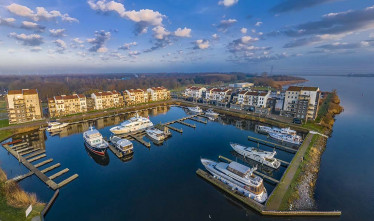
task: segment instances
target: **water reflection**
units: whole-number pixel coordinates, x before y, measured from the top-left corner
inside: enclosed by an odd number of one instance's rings
[[[37,129],[32,131],[14,135],[12,138],[13,142],[15,140],[21,140],[28,143],[28,146],[38,149],[45,149],[45,142],[47,139],[47,137],[45,133],[45,130],[41,130]]]
[[[98,164],[102,166],[106,166],[109,165],[110,159],[108,154],[107,151],[105,152],[104,156],[100,156],[91,152],[88,148],[84,142],[85,149],[88,155]]]

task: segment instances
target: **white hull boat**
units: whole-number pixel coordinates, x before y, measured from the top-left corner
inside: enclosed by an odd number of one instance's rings
[[[100,156],[104,156],[106,151],[108,147],[108,144],[104,139],[98,130],[97,130],[92,127],[89,127],[91,128],[87,131],[83,133],[83,137],[86,145],[91,152]]]
[[[111,142],[117,150],[124,154],[129,154],[133,153],[133,143],[130,141],[126,139],[123,139],[117,136],[112,136],[110,139]]]
[[[287,134],[290,135],[297,135],[295,130],[293,130],[288,127],[289,128],[282,128],[272,127],[264,126],[260,125],[259,127],[258,125],[258,131],[264,133],[268,134],[271,133]]]
[[[273,152],[265,151],[251,147],[246,147],[239,144],[234,143],[230,143],[231,147],[239,154],[245,157],[275,169],[278,169],[281,164],[274,156],[277,154],[274,150]]]
[[[54,131],[61,130],[65,127],[69,125],[69,123],[52,122],[48,122],[48,126],[47,131],[49,132]]]
[[[208,109],[205,113],[205,115],[209,117],[216,118],[220,115],[219,114],[215,112],[211,109]]]
[[[156,128],[150,128],[145,130],[146,134],[152,139],[158,141],[164,141],[162,140],[166,139],[167,135],[162,131]]]
[[[274,139],[279,141],[288,143],[296,145],[300,145],[302,142],[302,140],[300,136],[296,135],[281,134],[275,133],[269,133],[269,136]]]
[[[190,112],[197,113],[202,113],[203,111],[200,107],[196,106],[197,107],[187,107],[187,108]]]
[[[147,118],[143,117],[139,117],[139,115],[135,116],[137,117],[133,117],[128,120],[125,121],[118,126],[113,127],[109,130],[114,134],[123,134],[130,133],[146,129],[153,126],[153,123]]]
[[[216,162],[211,160],[205,159],[201,159],[201,161],[204,166],[213,176],[215,178],[221,181],[230,187],[234,190],[238,191],[239,193],[260,203],[266,202],[267,196],[267,192],[263,184],[263,179],[259,177],[254,175],[253,172],[257,168],[250,168],[246,166],[240,164],[236,162],[232,162],[229,164],[222,162]]]

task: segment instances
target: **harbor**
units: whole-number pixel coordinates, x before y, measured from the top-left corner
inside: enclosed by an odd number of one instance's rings
[[[213,121],[208,120],[203,114],[187,114],[182,107],[172,107],[169,109],[178,114],[171,114],[171,118],[165,115],[151,116],[154,122],[161,122],[153,126],[161,130],[167,128],[171,130],[173,136],[163,142],[160,146],[151,140],[143,130],[119,136],[132,141],[134,145],[134,152],[131,157],[124,161],[125,156],[109,143],[108,152],[105,157],[98,158],[86,151],[91,158],[99,165],[107,167],[113,163],[114,157],[119,159],[124,165],[136,161],[138,154],[144,152],[142,154],[158,152],[176,142],[181,142],[181,140],[189,139],[193,142],[198,142],[198,134],[204,131],[212,131],[205,135],[210,139],[208,134],[214,134],[220,137],[217,144],[210,144],[222,150],[216,152],[223,155],[216,155],[216,157],[229,163],[233,159],[230,155],[234,156],[230,151],[229,143],[234,140],[266,150],[277,150],[282,167],[276,170],[269,170],[265,167],[253,172],[264,179],[266,189],[271,193],[279,183],[282,175],[288,167],[294,156],[297,150],[293,151],[287,147],[269,140],[266,136],[258,134],[252,131],[248,137],[248,130],[242,130],[244,121],[241,121],[240,130],[234,129],[236,134],[232,133],[231,118],[227,116],[223,116]],[[36,150],[30,149],[29,144],[20,142],[11,145],[22,153],[28,153],[25,157],[35,163],[35,168],[40,168],[41,173],[46,173],[60,166],[60,163],[48,166],[54,159],[46,159],[50,152],[40,149]],[[119,116],[115,116],[104,119],[98,119],[91,123],[98,128],[109,141],[110,133],[109,129],[121,121],[115,120]],[[69,167],[73,167],[74,169],[67,168],[53,174],[46,176],[46,180],[53,180],[63,176],[71,171],[77,170],[78,173],[88,173],[81,171],[66,161],[61,164],[67,163]],[[74,175],[55,183],[52,189],[59,189],[78,177]],[[71,124],[65,130],[69,131],[75,127],[78,134],[87,129],[78,129],[82,126],[87,125],[87,121],[75,124]],[[77,147],[71,150],[78,156],[86,158],[79,153],[84,150],[82,142],[74,141],[75,145],[81,143],[81,147]],[[32,171],[14,177],[15,180],[22,180],[33,175]],[[202,148],[200,151],[190,152],[191,157],[196,156],[195,160],[200,158],[196,154],[203,155],[204,150]],[[185,151],[198,145],[192,144],[187,146],[183,145],[178,149]],[[265,209],[266,205],[261,204],[260,214],[271,214]],[[74,131],[70,131],[68,136],[64,135],[60,139],[71,139],[70,136],[75,137]],[[59,136],[54,135],[47,140],[59,139]],[[230,140],[222,134],[231,133]],[[284,214],[284,216],[291,216],[297,213]],[[74,189],[74,185],[69,185],[69,189]],[[236,158],[244,162],[247,159]],[[49,209],[53,215],[54,208]],[[252,126],[252,122],[248,121],[247,124]],[[238,123],[234,123],[234,127],[238,127]],[[258,205],[251,203],[252,207]],[[64,130],[61,134],[65,134]],[[109,125],[112,121],[112,126]]]

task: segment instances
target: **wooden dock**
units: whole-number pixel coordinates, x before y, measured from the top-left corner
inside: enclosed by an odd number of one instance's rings
[[[272,183],[278,184],[279,182],[279,180],[273,178],[262,173],[258,171],[256,171],[252,172],[259,176],[261,176],[264,180],[269,181]],[[232,160],[223,156],[219,155],[219,159],[223,160],[229,163],[230,163],[234,160]]]
[[[122,158],[123,156],[122,152],[118,151],[111,143],[107,143],[109,144],[108,147],[112,152],[114,154],[119,158]]]
[[[295,153],[298,151],[294,149],[286,146],[271,142],[254,137],[250,136],[248,136],[248,140],[264,145],[278,149],[291,153]]]
[[[191,118],[189,119],[200,123],[207,124],[207,121],[205,121],[195,118]]]
[[[68,171],[68,169],[59,172],[49,177],[44,174],[60,166],[59,163],[44,169],[40,170],[37,168],[49,163],[53,161],[53,159],[48,159],[38,163],[34,165],[31,163],[46,157],[45,150],[42,150],[31,147],[25,147],[20,150],[14,150],[21,146],[19,145],[15,146],[11,146],[7,144],[4,144],[3,147],[10,153],[21,163],[31,171],[23,175],[18,176],[12,179],[12,180],[17,182],[26,178],[34,174],[49,187],[54,190],[56,190],[67,184],[78,177],[77,173],[58,184],[53,181],[54,178],[60,176]]]
[[[149,142],[144,141],[142,137],[137,135],[132,135],[130,134],[129,136],[140,143],[149,148],[151,145]]]
[[[169,125],[164,125],[170,129],[180,133],[183,133],[183,129],[179,129],[171,126]]]
[[[176,121],[176,123],[180,123],[181,124],[192,128],[196,128],[196,125],[189,124],[181,120],[180,121]]]

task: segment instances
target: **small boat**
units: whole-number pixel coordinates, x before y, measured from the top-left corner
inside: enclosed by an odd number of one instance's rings
[[[258,168],[250,168],[244,165],[238,163],[234,161],[230,163],[218,162],[206,159],[200,159],[205,168],[212,174],[214,178],[219,180],[227,185],[241,194],[258,202],[261,203],[265,202],[267,198],[267,192],[263,184],[263,179],[260,177],[253,174],[253,172]]]
[[[69,125],[69,123],[62,123],[55,121],[53,122],[48,122],[48,126],[47,130],[48,132],[60,130],[65,127]]]
[[[243,156],[258,162],[262,164],[270,167],[276,169],[278,169],[281,164],[274,156],[277,154],[274,150],[273,152],[265,151],[256,148],[250,147],[246,147],[239,144],[234,143],[230,143],[231,147],[238,153]]]
[[[89,130],[83,133],[83,137],[86,145],[89,150],[94,153],[101,156],[104,156],[108,147],[108,144],[104,139],[98,130],[95,129],[91,126]]]
[[[259,127],[258,125],[258,131],[264,133],[268,134],[271,133],[287,134],[290,135],[297,135],[295,130],[290,129],[290,127],[286,128],[282,128],[272,127],[264,126],[260,125]]]
[[[207,116],[215,118],[219,116],[220,115],[212,110],[214,109],[209,109],[205,112],[205,116],[206,114]]]
[[[150,118],[141,117],[140,118],[138,114],[134,117],[130,118],[130,119],[125,121],[118,126],[113,127],[109,130],[114,134],[124,134],[134,132],[148,128],[153,126],[153,123],[148,119]]]
[[[123,139],[117,136],[112,136],[110,139],[110,141],[114,146],[117,150],[124,154],[129,154],[133,153],[133,146],[132,142],[126,139]]]
[[[288,143],[296,145],[300,145],[302,142],[302,138],[300,136],[296,135],[283,134],[275,133],[269,133],[269,136],[274,139],[279,141]]]
[[[187,107],[187,109],[191,112],[198,113],[202,113],[203,111],[200,107],[196,106],[197,107]]]
[[[148,128],[150,129],[146,129],[145,131],[150,138],[157,141],[162,141],[167,138],[167,135],[162,131],[156,128]]]

